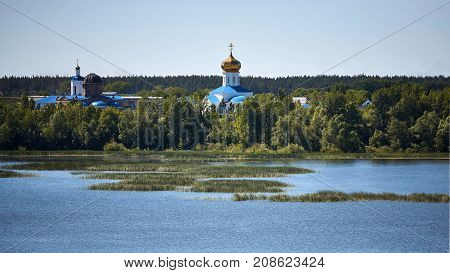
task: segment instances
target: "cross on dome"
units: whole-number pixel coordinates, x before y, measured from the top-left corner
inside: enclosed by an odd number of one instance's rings
[[[234,47],[233,43],[230,43],[228,47],[230,48],[230,53],[231,55]]]
[[[230,72],[235,73],[239,72],[239,71],[241,67],[241,63],[236,59],[234,57],[232,53],[234,46],[231,42],[228,47],[230,48],[230,53],[229,57],[222,62],[221,66],[224,72]]]

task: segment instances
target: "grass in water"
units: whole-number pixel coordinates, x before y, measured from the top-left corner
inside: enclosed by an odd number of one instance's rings
[[[238,179],[240,180],[210,180],[198,181],[194,176],[183,176],[172,174],[134,174],[112,173],[105,173],[101,174],[95,174],[86,176],[86,178],[105,179],[119,179],[123,181],[115,183],[104,183],[91,185],[88,189],[95,190],[135,191],[173,191],[177,190],[199,192],[222,192],[227,193],[250,192],[284,192],[283,188],[289,186],[288,184],[276,181],[252,180]]]
[[[186,170],[186,172],[199,178],[231,178],[254,177],[278,177],[285,176],[289,174],[296,174],[309,173],[313,170],[303,168],[293,167],[279,167],[257,166],[239,166],[233,165],[213,166],[215,165],[200,166],[196,165],[196,166]]]
[[[172,191],[177,190],[177,188],[192,186],[196,180],[194,178],[186,177],[181,177],[172,175],[150,174],[132,174],[128,175],[120,174],[101,174],[99,175],[94,175],[94,177],[102,177],[102,179],[118,179],[114,176],[117,176],[126,180],[116,183],[104,183],[91,185],[88,189],[95,190],[102,190],[125,191]]]
[[[267,200],[275,202],[335,202],[358,201],[395,201],[418,202],[449,203],[449,194],[437,194],[415,193],[407,195],[403,195],[391,193],[370,193],[364,192],[346,193],[334,191],[318,191],[320,192],[295,196],[285,195],[286,194],[268,195],[242,194],[238,193],[234,194],[233,199],[235,201],[260,200]]]
[[[287,184],[275,181],[247,180],[242,179],[222,181],[218,178],[246,178],[269,177],[279,177],[294,174],[308,173],[313,171],[305,168],[290,167],[262,166],[231,164],[216,165],[210,164],[211,158],[204,161],[196,160],[189,163],[178,158],[152,158],[148,157],[144,159],[131,157],[115,158],[88,158],[84,160],[64,159],[56,157],[46,159],[42,161],[33,161],[22,164],[8,166],[9,169],[54,170],[71,170],[75,174],[82,172],[87,172],[83,177],[89,179],[96,179],[119,180],[119,182],[103,183],[88,186],[93,190],[141,191],[170,191],[177,190],[201,192],[247,192],[251,193],[258,192],[267,192],[280,193]],[[202,181],[198,180],[206,178],[214,180]]]
[[[228,193],[243,192],[284,192],[283,188],[289,186],[288,184],[276,181],[250,180],[241,179],[235,180],[220,180],[216,179],[200,181],[197,179],[208,178],[274,177],[284,176],[288,174],[311,172],[309,169],[290,167],[243,166],[227,165],[220,166],[207,164],[199,167],[198,164],[173,164],[159,166],[154,164],[144,164],[137,168],[126,168],[126,170],[141,171],[167,171],[167,173],[123,173],[124,168],[114,168],[120,172],[108,173],[92,173],[85,176],[85,178],[92,179],[98,179],[121,180],[120,182],[114,183],[103,183],[90,186],[89,188],[93,190],[154,191],[169,191],[178,190],[200,192],[224,192]],[[148,168],[141,168],[144,166],[152,166]]]
[[[251,193],[264,192],[284,192],[283,187],[287,187],[290,185],[288,184],[276,181],[252,180],[245,180],[213,180],[199,181],[195,182],[191,190],[195,192],[217,192],[232,193],[247,192]]]
[[[12,171],[10,171],[0,170],[0,178],[10,178],[25,177],[32,176],[29,174],[24,174]]]

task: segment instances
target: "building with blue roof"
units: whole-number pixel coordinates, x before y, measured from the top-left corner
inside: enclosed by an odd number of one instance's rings
[[[230,53],[229,57],[222,62],[221,67],[223,71],[223,77],[222,86],[211,91],[205,98],[205,100],[208,106],[216,105],[214,106],[221,111],[225,111],[229,109],[231,105],[234,105],[243,103],[247,97],[253,96],[253,92],[245,88],[240,85],[240,72],[241,64],[238,60],[234,58],[232,51],[233,51],[233,44],[230,44]]]
[[[123,108],[120,102],[124,101],[124,98],[113,93],[107,93],[103,94],[102,89],[102,82],[101,77],[93,73],[88,74],[85,78],[80,75],[80,69],[77,59],[77,64],[75,68],[76,75],[71,78],[71,91],[70,95],[55,96],[55,95],[38,98],[35,102],[37,108],[41,108],[47,105],[54,104],[61,104],[63,105],[72,102],[80,102],[84,106],[93,106],[97,108],[107,108],[105,107]]]

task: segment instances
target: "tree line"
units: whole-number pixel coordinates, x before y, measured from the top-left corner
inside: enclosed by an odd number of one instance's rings
[[[241,84],[250,90],[260,93],[287,93],[298,88],[314,88],[326,90],[337,89],[343,90],[350,89],[362,89],[371,93],[381,88],[385,88],[404,83],[416,83],[422,85],[427,90],[441,89],[450,85],[450,77],[439,76],[431,77],[385,76],[386,77],[361,75],[355,76],[320,75],[318,76],[300,76],[271,78],[263,77],[242,77]],[[158,86],[162,88],[175,87],[183,88],[189,95],[195,91],[206,88],[210,89],[220,87],[222,80],[221,76],[211,76],[194,75],[190,76],[136,76],[102,77],[106,91],[117,91],[124,94],[133,94],[139,91],[146,90],[152,90]],[[70,77],[54,76],[37,76],[29,77],[5,76],[0,79],[0,93],[4,96],[37,95],[58,95],[70,93]]]
[[[365,90],[335,88],[326,92],[320,89],[295,89],[289,95],[268,93],[256,95],[245,100],[244,104],[232,105],[226,114],[221,114],[213,107],[206,107],[202,93],[187,95],[178,93],[179,89],[172,87],[174,93],[161,99],[142,99],[136,110],[123,110],[112,108],[101,109],[92,107],[85,107],[77,103],[57,106],[53,105],[36,110],[33,101],[24,96],[16,103],[0,100],[0,149],[35,149],[42,150],[65,149],[88,149],[97,150],[114,146],[132,149],[206,149],[231,151],[268,152],[275,151],[291,153],[306,151],[341,152],[449,152],[449,109],[450,87],[429,91],[425,86],[413,83],[407,83],[379,89],[371,93]],[[292,95],[304,95],[310,99],[310,107],[306,108],[300,104],[292,102]],[[372,103],[366,107],[360,107],[369,98]]]

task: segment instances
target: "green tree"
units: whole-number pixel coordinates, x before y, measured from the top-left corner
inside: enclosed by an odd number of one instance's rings
[[[98,133],[99,141],[102,147],[107,143],[113,140],[117,142],[119,134],[119,130],[118,126],[122,113],[119,109],[109,107],[102,110],[99,119]]]
[[[394,149],[395,150],[401,150],[410,147],[410,143],[411,137],[409,129],[407,123],[403,121],[401,121],[393,117],[389,123],[387,130],[388,139],[390,144],[390,147]]]
[[[375,130],[374,134],[370,137],[369,141],[369,145],[372,147],[376,147],[376,148],[385,146],[389,145],[389,141],[387,136],[384,132],[377,130]]]
[[[125,145],[126,148],[131,148],[136,147],[137,143],[136,144],[137,136],[137,125],[136,120],[134,114],[134,112],[130,110],[125,110],[121,116],[120,115],[120,120],[118,125],[119,131],[118,139],[121,143]]]
[[[448,117],[444,120],[445,119],[440,120],[438,130],[434,139],[434,140],[436,144],[436,149],[439,151],[444,152],[448,152],[449,150],[449,133],[450,127],[449,129],[450,120],[450,116],[446,116]]]
[[[132,87],[131,83],[124,81],[113,81],[115,82],[111,82],[105,85],[104,90],[104,91],[111,92],[116,92],[120,94],[125,94],[130,93]]]
[[[434,111],[430,112],[425,112],[421,117],[417,119],[414,125],[411,129],[414,138],[414,142],[420,150],[425,151],[431,151],[435,149],[435,144],[434,139],[437,133],[439,125],[439,120],[440,122],[438,115]]]

